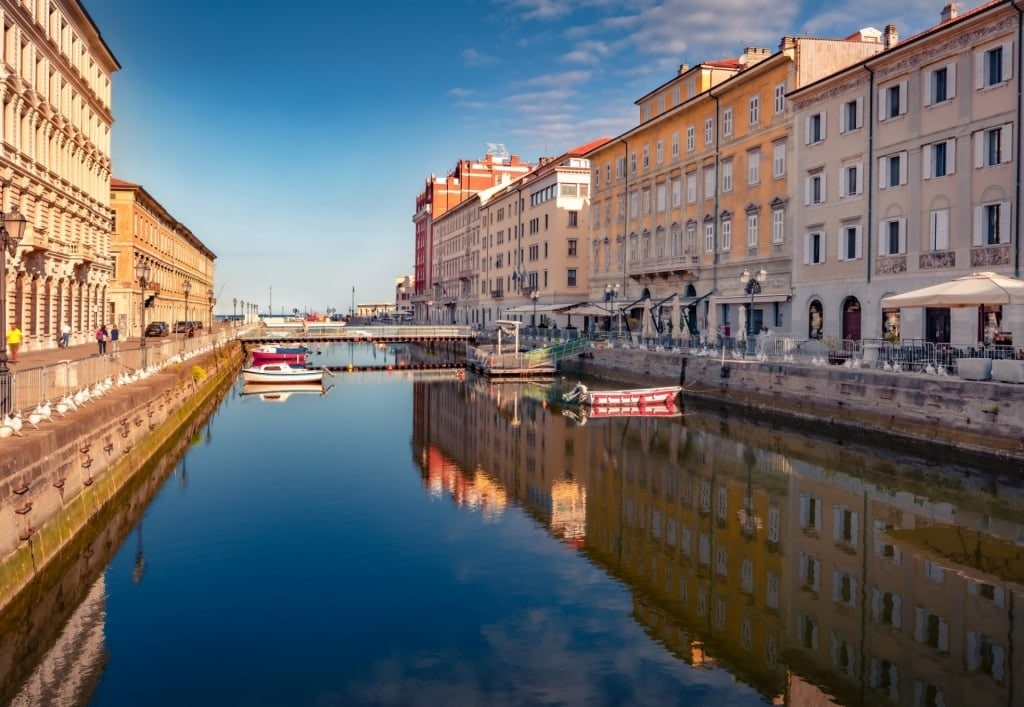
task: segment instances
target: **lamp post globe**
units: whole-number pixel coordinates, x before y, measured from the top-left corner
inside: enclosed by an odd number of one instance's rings
[[[747,353],[753,353],[755,345],[754,318],[754,303],[755,295],[761,293],[761,284],[767,279],[767,271],[762,267],[756,274],[752,274],[749,270],[745,269],[740,277],[740,281],[744,286],[746,294],[750,296],[749,307],[747,313]]]

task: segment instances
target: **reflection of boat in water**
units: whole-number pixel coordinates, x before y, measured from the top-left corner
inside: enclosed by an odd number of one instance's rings
[[[246,383],[243,387],[241,394],[244,397],[257,397],[264,402],[285,402],[292,394],[304,395],[313,394],[323,397],[335,386],[332,384],[326,387],[320,382],[313,383],[269,384],[260,384]]]
[[[582,425],[586,424],[588,420],[602,418],[637,417],[652,418],[677,418],[684,414],[673,404],[641,408],[637,406],[601,406],[568,408],[562,410],[563,416],[573,419],[577,424]]]

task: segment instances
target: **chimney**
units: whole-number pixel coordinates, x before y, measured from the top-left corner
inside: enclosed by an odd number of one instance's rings
[[[958,8],[956,2],[948,2],[943,8],[941,12],[941,22],[947,22],[956,18],[958,14]]]
[[[679,66],[679,75],[681,75],[685,73],[689,70],[690,66],[686,63],[684,63]]]
[[[885,49],[889,49],[895,46],[898,41],[898,35],[895,24],[889,24],[885,26],[883,37],[883,45]]]
[[[744,68],[748,68],[770,56],[770,50],[764,48],[746,47],[739,59],[740,66]]]

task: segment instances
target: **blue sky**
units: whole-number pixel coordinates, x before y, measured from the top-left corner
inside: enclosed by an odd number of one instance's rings
[[[529,161],[629,129],[638,119],[633,101],[670,78],[681,64],[738,55],[746,45],[776,49],[783,35],[845,36],[862,27],[895,23],[903,39],[937,22],[943,0],[799,0],[666,0],[451,0],[439,3],[312,0],[290,5],[268,0],[144,0],[82,0],[122,67],[113,78],[113,156],[115,177],[142,185],[217,254],[216,275],[220,314],[230,312],[230,299],[258,302],[264,312],[272,299],[274,311],[300,309],[348,311],[354,286],[356,302],[394,301],[393,278],[412,273],[414,199],[432,172],[443,177],[460,158],[481,158],[493,142]],[[958,4],[961,12],[981,4],[971,0]]]

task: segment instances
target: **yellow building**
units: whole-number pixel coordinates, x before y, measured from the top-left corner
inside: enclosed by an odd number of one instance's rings
[[[784,37],[777,53],[749,47],[740,57],[681,67],[679,75],[636,101],[640,108],[639,125],[587,154],[592,163],[591,296],[636,305],[646,297],[663,306],[654,316],[662,320],[670,309],[667,300],[677,293],[687,305],[703,300],[690,314],[690,333],[706,340],[717,335],[739,336],[749,326],[785,327],[788,321],[792,242],[787,223],[789,197],[786,167],[793,121],[785,100],[787,92],[882,50],[881,33],[865,29],[842,40]],[[747,313],[752,289],[755,297],[753,321]]]
[[[101,321],[106,307],[108,282],[113,269],[109,248],[109,200],[112,74],[121,68],[80,2],[46,3],[2,2],[0,8],[5,34],[0,50],[5,71],[0,138],[4,148],[0,161],[0,208],[5,214],[17,209],[28,221],[13,256],[5,252],[7,275],[2,298],[8,325],[18,324],[24,334],[23,349],[56,348],[62,321],[72,326],[72,342],[81,342]]]
[[[140,185],[112,178],[110,186],[110,202],[115,215],[110,248],[115,265],[105,323],[117,323],[123,338],[141,335],[143,296],[156,295],[145,308],[145,322],[164,321],[173,327],[175,321],[193,320],[209,325],[215,300],[214,281],[214,262],[216,255],[199,240],[189,229],[178,221]],[[135,273],[138,264],[148,265],[151,273],[144,292]]]

